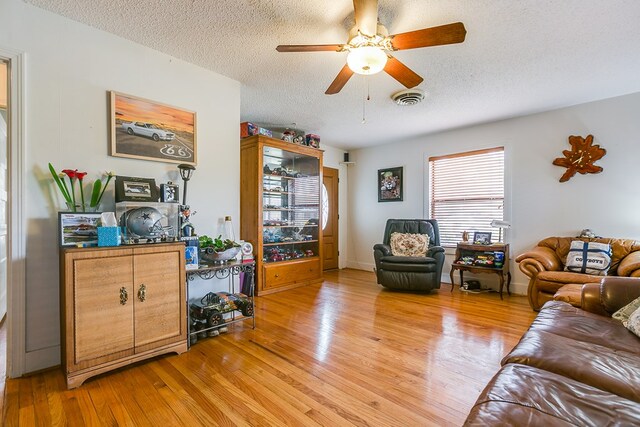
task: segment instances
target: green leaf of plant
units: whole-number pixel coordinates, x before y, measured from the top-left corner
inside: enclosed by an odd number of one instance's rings
[[[72,203],[70,202],[72,201],[70,196],[63,185],[59,177],[51,163],[49,163],[48,166],[51,174],[66,202]]]
[[[98,178],[94,183],[91,196],[90,205],[92,207],[98,206],[97,205],[99,201],[100,192],[102,185],[102,181]]]

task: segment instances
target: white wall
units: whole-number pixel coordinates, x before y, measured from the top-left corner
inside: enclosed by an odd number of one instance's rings
[[[170,180],[181,183],[175,164],[109,157],[108,152],[108,123],[107,90],[114,90],[188,109],[198,113],[198,167],[189,185],[189,202],[197,213],[192,218],[198,232],[210,234],[217,232],[225,214],[239,219],[239,146],[240,86],[238,82],[120,38],[25,4],[18,0],[1,0],[0,5],[0,46],[26,52],[26,106],[27,206],[26,370],[31,371],[59,364],[59,342],[57,213],[63,207],[46,168],[49,161],[58,169],[70,168],[88,171],[91,182],[103,171],[112,170],[121,175],[155,178],[157,184]],[[102,204],[113,208],[113,183]]]
[[[512,229],[507,232],[507,241],[511,243],[512,257],[532,247],[540,240],[549,236],[574,236],[586,227],[601,236],[640,239],[640,224],[637,213],[640,209],[638,194],[640,146],[638,139],[640,124],[637,113],[640,109],[640,92],[630,95],[589,103],[538,114],[431,135],[409,141],[354,151],[351,158],[357,163],[350,171],[349,191],[350,199],[348,266],[368,270],[374,268],[372,246],[381,241],[386,219],[391,218],[427,217],[427,157],[499,146],[505,146],[506,201],[504,218],[512,222]],[[565,184],[558,181],[565,169],[552,165],[553,158],[562,157],[562,150],[569,149],[568,136],[594,134],[595,142],[607,150],[607,155],[596,163],[605,169],[601,174],[578,175]],[[404,202],[378,204],[375,177],[378,169],[404,165]],[[515,272],[511,287],[519,293],[526,293],[527,277],[522,274],[511,260],[511,271]],[[479,275],[479,280],[494,287],[498,280],[491,275]],[[449,254],[444,271],[447,283],[451,259]]]

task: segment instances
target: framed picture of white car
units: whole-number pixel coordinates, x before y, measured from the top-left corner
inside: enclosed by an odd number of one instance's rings
[[[159,197],[159,193],[155,183],[155,179],[150,178],[130,177],[124,176],[116,176],[115,183],[115,203],[127,201],[138,201],[157,202]]]
[[[110,103],[110,119],[111,141],[110,154],[113,156],[174,163],[184,163],[196,165],[197,161],[196,126],[196,113],[187,110],[126,94],[110,91],[109,95]]]

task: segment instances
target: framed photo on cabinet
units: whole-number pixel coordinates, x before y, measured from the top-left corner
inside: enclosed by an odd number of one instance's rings
[[[69,246],[75,246],[86,247],[98,245],[98,234],[97,229],[101,224],[101,212],[58,212],[58,223],[59,245],[64,247]]]
[[[474,232],[473,243],[477,245],[490,245],[491,243],[491,237],[492,233],[490,232]]]
[[[123,157],[173,163],[184,163],[196,165],[197,161],[196,126],[196,113],[180,108],[126,94],[110,91],[109,95],[110,107],[110,129],[111,133],[110,150],[110,156]]]
[[[129,177],[123,176],[116,176],[115,185],[115,202],[135,201],[157,202],[159,197],[159,192],[154,179],[150,178]]]
[[[378,202],[386,202],[403,201],[403,167],[393,167],[395,168],[380,169],[377,174],[378,194]]]

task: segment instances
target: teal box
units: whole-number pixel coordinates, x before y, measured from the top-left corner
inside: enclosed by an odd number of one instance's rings
[[[98,237],[98,247],[114,246],[118,246],[121,244],[120,233],[120,227],[97,227]]]

